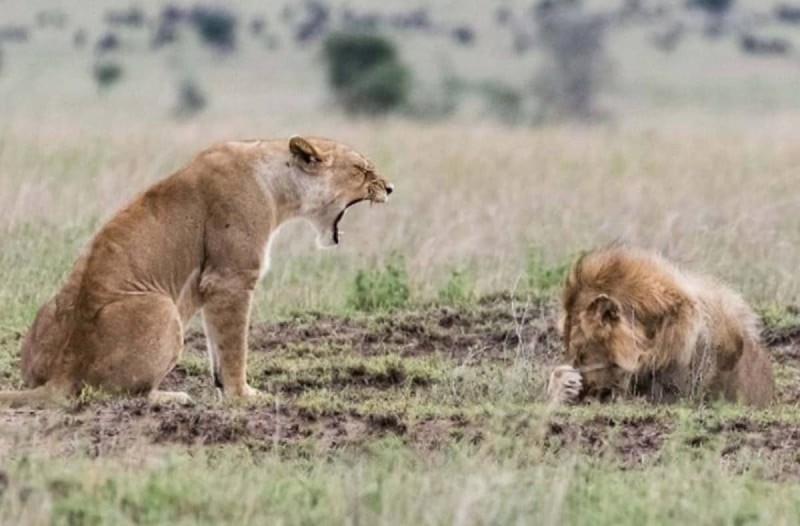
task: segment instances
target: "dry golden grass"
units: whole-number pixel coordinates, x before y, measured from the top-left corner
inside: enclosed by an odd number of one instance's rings
[[[800,291],[796,262],[800,257],[800,217],[795,212],[800,201],[795,191],[800,172],[800,145],[795,134],[756,120],[736,129],[711,128],[678,130],[593,128],[504,129],[487,125],[420,125],[403,121],[353,124],[329,119],[313,130],[344,140],[370,156],[398,187],[389,205],[357,208],[344,222],[345,241],[336,251],[317,252],[310,229],[300,223],[283,230],[274,249],[275,260],[268,287],[260,288],[269,309],[338,306],[356,268],[383,262],[395,252],[404,255],[415,294],[425,297],[434,293],[452,268],[466,269],[479,292],[512,288],[523,272],[526,252],[538,246],[549,263],[559,263],[579,251],[617,240],[657,249],[697,270],[719,274],[759,304],[796,302]],[[94,226],[149,183],[171,172],[199,149],[218,138],[259,136],[254,128],[222,121],[191,128],[163,124],[153,133],[135,126],[109,135],[82,133],[58,137],[58,130],[4,130],[0,150],[0,201],[4,251],[25,252],[17,233],[23,224],[55,233],[64,228],[78,229],[74,243],[86,238]]]

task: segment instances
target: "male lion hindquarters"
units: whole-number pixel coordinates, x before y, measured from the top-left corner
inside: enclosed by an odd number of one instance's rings
[[[323,138],[295,136],[289,139],[223,142],[201,152],[186,166],[147,189],[105,223],[79,257],[61,290],[41,308],[23,341],[21,367],[28,391],[0,393],[0,404],[25,404],[76,394],[84,385],[121,393],[146,393],[152,404],[192,402],[187,393],[158,391],[163,379],[181,358],[183,328],[198,311],[202,313],[215,382],[227,396],[251,397],[258,393],[246,383],[247,339],[253,291],[266,268],[271,237],[283,223],[293,219],[306,219],[316,230],[320,246],[339,244],[339,224],[347,208],[361,201],[385,202],[393,189],[366,158],[341,143]]]
[[[617,246],[587,253],[573,267],[567,276],[562,298],[565,356],[569,367],[581,373],[581,398],[607,398],[611,395],[637,393],[653,401],[666,402],[682,398],[709,399],[718,398],[760,407],[768,405],[773,397],[774,382],[771,362],[760,340],[760,329],[756,315],[741,297],[729,288],[713,279],[685,272],[654,253]],[[554,402],[574,401],[564,383],[565,375],[553,373],[549,391]]]
[[[725,398],[734,399],[759,407],[767,407],[773,399],[774,393],[774,377],[772,364],[766,351],[763,346],[759,345],[749,350],[745,349],[741,358],[732,372],[732,377],[726,388]]]

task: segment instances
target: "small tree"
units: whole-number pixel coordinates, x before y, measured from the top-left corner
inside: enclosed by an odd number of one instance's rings
[[[599,115],[596,105],[597,96],[607,83],[610,64],[604,49],[606,22],[602,16],[586,13],[578,2],[571,0],[549,0],[541,4],[535,15],[540,39],[545,53],[545,62],[534,82],[534,90],[539,98],[539,120],[565,119],[588,121]]]
[[[398,59],[396,49],[390,41],[377,35],[336,33],[328,36],[324,44],[324,56],[328,66],[328,82],[337,100],[349,113],[378,114],[398,109],[406,103],[410,87],[410,72]]]

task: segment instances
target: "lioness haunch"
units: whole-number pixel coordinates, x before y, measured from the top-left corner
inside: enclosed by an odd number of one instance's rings
[[[364,156],[330,139],[293,137],[288,140],[226,142],[203,151],[185,167],[146,190],[113,217],[98,232],[78,258],[62,289],[40,309],[22,344],[21,370],[28,391],[0,393],[0,403],[20,404],[74,394],[86,385],[122,393],[148,393],[151,402],[191,402],[186,393],[158,391],[160,383],[180,358],[183,345],[183,331],[190,318],[201,311],[215,383],[227,396],[250,397],[257,393],[246,383],[247,333],[254,287],[269,265],[269,245],[278,226],[293,218],[304,218],[314,226],[321,246],[339,244],[339,222],[348,207],[360,201],[385,202],[393,188]]]
[[[761,343],[758,319],[742,298],[728,287],[710,278],[685,272],[653,253],[618,246],[585,254],[573,267],[567,277],[562,299],[563,315],[562,331],[567,365],[558,366],[550,376],[549,395],[557,403],[572,403],[587,397],[603,399],[627,393],[641,394],[654,401],[673,401],[679,398],[710,399],[718,398],[762,407],[769,404],[773,396],[774,382],[771,362]]]

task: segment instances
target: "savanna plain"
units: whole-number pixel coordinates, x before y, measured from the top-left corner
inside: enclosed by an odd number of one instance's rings
[[[311,227],[298,222],[282,228],[273,247],[271,271],[258,288],[250,334],[249,383],[267,394],[248,404],[216,398],[199,322],[187,328],[184,356],[165,381],[165,389],[187,390],[196,403],[189,407],[150,407],[144,398],[118,397],[88,389],[62,407],[0,410],[0,524],[796,524],[800,515],[800,192],[800,62],[797,55],[747,56],[732,37],[690,34],[669,54],[650,45],[655,26],[633,24],[607,32],[604,43],[614,78],[596,98],[604,116],[588,122],[503,122],[470,94],[447,116],[424,116],[438,105],[441,71],[470,83],[499,77],[524,93],[542,62],[542,50],[514,53],[507,27],[495,22],[495,7],[526,17],[528,3],[423,2],[438,25],[471,24],[475,41],[462,46],[440,35],[387,31],[414,75],[413,110],[372,118],[347,116],[328,94],[319,43],[292,41],[307,7],[286,3],[236,2],[240,34],[234,51],[208,51],[188,33],[163,49],[152,49],[148,28],[113,28],[122,43],[110,52],[126,69],[119,83],[101,90],[91,76],[99,39],[109,30],[107,10],[131,8],[128,2],[26,3],[0,0],[0,27],[28,26],[27,40],[2,42],[0,105],[0,389],[20,388],[19,343],[40,305],[55,291],[93,230],[139,191],[185,164],[196,152],[218,140],[283,137],[296,133],[334,137],[368,156],[397,189],[387,205],[358,205],[342,220],[343,243],[334,250],[317,251]],[[725,404],[659,406],[636,400],[553,408],[546,403],[546,380],[563,351],[556,327],[560,286],[565,269],[582,251],[614,242],[653,248],[693,270],[715,274],[741,292],[763,317],[764,335],[776,369],[777,395],[772,407],[761,411]],[[175,115],[175,87],[187,77],[202,86],[208,106],[190,117]],[[350,2],[356,12],[407,12],[405,2]],[[742,1],[731,9],[771,14],[773,3]],[[39,12],[64,12],[63,26],[42,23]],[[166,2],[133,2],[154,19]],[[608,0],[586,5],[602,11],[625,3]],[[265,18],[270,42],[249,21]],[[683,10],[685,2],[663,2],[668,14]],[[791,40],[799,26],[775,26]],[[344,4],[332,2],[333,21]]]

